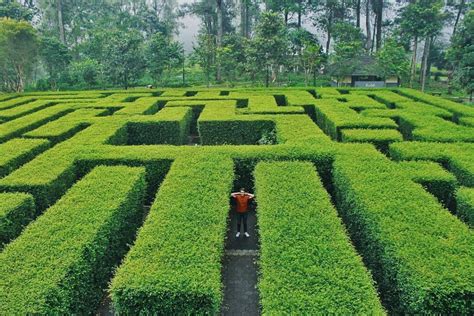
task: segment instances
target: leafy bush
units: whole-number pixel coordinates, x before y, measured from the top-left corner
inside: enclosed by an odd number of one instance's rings
[[[312,164],[299,162],[262,162],[257,165],[255,172],[256,193],[258,205],[257,212],[261,247],[259,264],[261,276],[258,284],[263,314],[290,314],[296,311],[301,314],[383,314],[383,309],[380,303],[370,275],[352,246],[343,226]]]
[[[145,223],[139,231],[136,242],[126,257],[112,282],[110,291],[116,312],[123,314],[218,314],[222,298],[221,273],[221,259],[223,254],[229,204],[229,195],[231,191],[233,178],[233,165],[231,159],[208,155],[193,155],[174,162],[158,193]]]
[[[34,209],[35,208],[33,199],[31,195],[23,193],[0,193],[0,251],[3,245],[19,235],[24,226],[30,221],[32,220],[35,212]]]
[[[114,167],[98,167],[68,191],[65,196],[28,227],[21,236],[7,246],[0,255],[0,277],[2,281],[0,285],[0,314],[85,314],[94,313],[102,297],[104,288],[112,273],[113,269],[124,253],[142,216],[143,195],[145,190],[144,168]]]
[[[365,263],[371,270],[377,282],[385,305],[393,313],[422,314],[470,314],[473,307],[474,283],[469,281],[474,274],[474,254],[472,250],[474,236],[465,225],[438,204],[436,200],[418,185],[413,183],[396,165],[377,153],[360,150],[356,153],[347,151],[336,157],[333,172],[337,205],[355,244],[362,255]]]
[[[456,178],[453,174],[446,171],[442,166],[437,163],[428,161],[401,161],[399,164],[413,181],[420,184],[429,192],[438,198],[439,201],[446,207],[451,208],[455,192],[458,186],[458,182]]]
[[[383,152],[388,152],[388,147],[390,143],[399,141],[403,141],[403,137],[397,130],[393,129],[343,129],[341,132],[341,138],[342,142],[369,142],[374,144],[377,148]]]
[[[468,224],[471,228],[474,227],[474,188],[461,187],[457,192],[456,195],[457,208],[457,212],[458,216]]]
[[[49,148],[50,144],[48,140],[40,139],[13,139],[0,145],[0,178],[6,175],[26,162],[32,159],[37,155],[45,150]]]
[[[159,112],[155,119],[150,120],[142,119],[144,120],[128,122],[126,127],[127,131],[127,144],[131,145],[148,144],[164,144],[181,145],[187,142],[192,115],[191,109],[187,108],[167,108]]]

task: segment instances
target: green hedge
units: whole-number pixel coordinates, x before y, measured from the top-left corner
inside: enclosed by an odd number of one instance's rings
[[[456,193],[457,210],[457,215],[463,220],[472,228],[474,228],[474,188],[462,187]]]
[[[437,163],[429,161],[401,161],[399,164],[410,178],[415,182],[420,184],[429,192],[438,198],[439,201],[445,206],[451,209],[455,193],[458,186],[458,182],[456,178],[453,174],[446,171],[442,166]]]
[[[32,159],[37,155],[50,147],[50,141],[43,139],[13,139],[0,145],[0,178],[8,174],[28,161]]]
[[[76,172],[74,164],[74,155],[70,150],[64,149],[58,145],[42,154],[0,180],[0,191],[16,192],[18,191],[30,193],[34,196],[38,215],[57,200],[73,184],[76,179]]]
[[[144,168],[115,167],[98,167],[73,187],[53,206],[34,222],[14,241],[6,246],[0,257],[0,314],[7,315],[18,314],[91,314],[95,312],[98,304],[104,294],[103,290],[112,274],[113,268],[121,259],[141,219],[143,210],[142,205],[143,194],[145,190]]]
[[[221,274],[221,259],[223,254],[229,204],[229,195],[231,191],[233,178],[233,165],[231,160],[210,155],[195,155],[174,162],[159,191],[144,225],[139,231],[135,244],[126,257],[111,284],[111,295],[116,312],[127,315],[144,314],[184,315],[199,314],[215,314],[219,313],[222,297]]]
[[[472,154],[474,151],[474,144],[470,143],[444,143],[422,142],[399,142],[390,145],[390,155],[393,159],[398,161],[403,160],[428,160],[435,161],[440,163],[456,176],[460,184],[469,187],[474,187],[474,161],[472,158]]]
[[[248,145],[257,144],[262,137],[264,135],[269,133],[275,129],[275,125],[273,121],[260,119],[250,120],[236,118],[234,119],[212,120],[198,120],[198,128],[201,139],[201,143],[204,145],[221,145],[225,144],[232,145]]]
[[[423,93],[423,92],[412,89],[402,88],[402,89],[395,90],[403,96],[409,97],[417,101],[421,101],[447,110],[455,114],[456,117],[468,116],[470,117],[474,116],[474,108],[470,106],[454,102],[449,100]]]
[[[68,113],[73,111],[74,109],[67,105],[55,105],[20,118],[0,124],[0,142],[3,142],[17,136],[19,136],[23,133],[34,129],[48,122],[58,118]]]
[[[21,116],[25,116],[26,115],[57,104],[58,102],[47,100],[37,100],[32,102],[23,105],[0,111],[0,118],[7,120],[12,120]]]
[[[33,219],[35,211],[34,201],[31,195],[23,193],[0,193],[0,251],[3,247],[3,245],[19,235],[26,224]]]
[[[127,139],[127,144],[131,145],[150,144],[164,144],[181,145],[187,142],[192,116],[192,111],[190,108],[180,107],[174,108],[166,108],[159,112],[154,119],[149,120],[145,119],[138,121],[129,122],[126,127],[128,136]]]
[[[12,108],[35,101],[37,99],[29,96],[22,96],[20,97],[9,98],[1,100],[0,101],[0,110],[4,110]]]
[[[263,315],[289,315],[296,314],[307,315],[330,314],[350,315],[357,314],[385,314],[378,297],[372,279],[352,245],[338,216],[312,164],[299,162],[263,162],[256,165],[255,174],[256,194],[258,205],[257,212],[260,241],[260,276],[258,284]]]
[[[448,314],[465,315],[472,314],[474,298],[474,236],[468,227],[445,209],[429,194],[416,184],[395,164],[376,152],[364,150],[357,152],[342,152],[335,160],[333,173],[337,205],[355,244],[362,255],[366,264],[371,270],[378,284],[382,298],[390,312],[396,314]]]
[[[341,129],[341,138],[342,142],[369,142],[373,144],[380,150],[385,153],[388,152],[388,148],[390,143],[399,141],[403,141],[403,137],[397,130],[393,129]]]
[[[343,128],[354,128],[377,129],[395,129],[398,127],[396,123],[390,119],[386,118],[368,117],[360,115],[355,111],[344,105],[344,102],[340,102],[335,99],[319,99],[314,106],[315,119],[318,126],[335,140],[341,140],[340,130]]]
[[[79,109],[60,118],[39,127],[38,128],[22,135],[25,137],[32,138],[46,138],[50,140],[54,143],[57,143],[68,139],[81,130],[90,125],[91,118],[107,113],[108,112],[104,109],[83,108],[85,109]]]

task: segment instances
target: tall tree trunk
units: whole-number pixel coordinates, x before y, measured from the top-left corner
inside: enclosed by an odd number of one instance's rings
[[[251,0],[245,0],[246,16],[246,30],[245,37],[248,38],[249,38],[251,33],[252,27],[252,12],[250,8],[251,2]]]
[[[247,37],[247,13],[248,15],[247,8],[247,0],[241,0],[240,3],[240,20],[241,36],[246,37]]]
[[[331,15],[328,22],[327,31],[327,35],[326,50],[326,54],[329,54],[329,51],[331,39],[332,20],[332,16]]]
[[[376,49],[378,52],[380,48],[381,48],[382,34],[382,26],[383,6],[383,0],[378,0],[377,2],[377,6],[376,19],[377,19],[376,23],[377,27],[376,44]]]
[[[456,17],[455,22],[453,28],[453,32],[451,38],[453,38],[456,33],[458,25],[460,18],[461,15],[465,7],[465,0],[461,0]]]
[[[302,15],[303,11],[302,4],[302,0],[299,0],[298,3],[298,16],[297,27],[300,28],[301,28],[302,24]]]
[[[375,16],[374,22],[372,34],[371,50],[371,54],[374,50],[375,45],[374,45],[376,37],[377,23],[377,19]]]
[[[66,45],[65,34],[63,17],[62,0],[56,0],[57,15],[58,21],[59,34],[59,38],[62,43],[62,44]]]
[[[222,47],[223,27],[223,0],[216,0],[217,8],[217,38],[216,42],[217,46],[217,49],[220,49]],[[222,78],[221,73],[221,65],[220,60],[217,60],[216,75],[216,80],[220,82]]]
[[[288,9],[286,8],[285,7],[284,14],[285,25],[288,25],[289,13]]]
[[[428,36],[425,41],[423,56],[423,64],[421,85],[421,89],[424,93],[427,75],[428,64],[428,60],[430,53],[430,47],[432,39],[432,37],[430,36]]]
[[[361,0],[357,0],[356,3],[356,27],[359,28],[360,28],[360,23],[361,7]]]
[[[414,39],[413,49],[411,65],[410,88],[411,87],[412,89],[413,85],[413,82],[416,75],[416,60],[417,56],[418,40],[418,36],[415,36]]]
[[[366,0],[366,29],[367,35],[366,44],[366,48],[367,52],[370,52],[372,44],[371,32],[370,17],[370,0]]]

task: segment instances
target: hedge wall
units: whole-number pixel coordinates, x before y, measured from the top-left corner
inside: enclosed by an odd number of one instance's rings
[[[23,193],[0,193],[0,251],[3,247],[3,245],[19,235],[26,224],[33,219],[35,213],[35,209],[33,197],[31,195]]]
[[[139,232],[135,244],[126,257],[112,282],[110,290],[115,310],[121,314],[162,314],[167,315],[218,314],[222,298],[221,273],[221,259],[223,254],[230,194],[233,180],[233,164],[229,158],[209,155],[195,155],[190,157],[179,159],[174,162],[158,193],[147,218]]]
[[[390,143],[399,141],[403,141],[403,136],[397,130],[393,129],[341,129],[341,138],[342,142],[369,142],[374,144],[377,148],[383,152],[388,152],[388,148]]]
[[[375,152],[360,150],[357,154],[346,152],[336,157],[333,174],[336,200],[340,212],[364,261],[372,271],[380,289],[383,301],[391,313],[412,314],[452,314],[465,315],[472,314],[474,306],[474,236],[467,226],[439,205],[436,199],[410,180],[398,166]]]
[[[15,169],[19,167],[26,162],[32,159],[39,154],[50,147],[50,141],[43,139],[13,139],[0,145],[0,178],[8,174]]]
[[[70,189],[61,199],[34,222],[14,241],[6,246],[0,257],[0,313],[5,315],[20,314],[91,314],[95,312],[114,267],[123,255],[142,216],[142,200],[145,189],[144,168],[114,167],[98,167]]]
[[[456,192],[457,211],[457,215],[463,220],[472,228],[474,228],[474,188],[462,187]]]
[[[263,315],[299,314],[304,315],[333,314],[349,315],[358,314],[384,314],[370,275],[352,246],[343,226],[312,164],[299,162],[263,162],[256,165],[255,174],[256,194],[258,205],[257,212],[260,240],[260,278],[258,283]]]
[[[275,129],[275,125],[273,121],[269,120],[255,119],[257,120],[242,120],[237,118],[232,120],[198,120],[198,128],[201,139],[201,143],[204,145],[221,145],[225,144],[232,145],[248,145],[257,144],[258,140],[262,138],[262,136],[269,133]]]
[[[455,206],[452,205],[455,193],[458,186],[458,182],[455,176],[447,171],[438,163],[427,161],[401,161],[399,164],[410,178],[415,182],[420,184],[429,192],[438,198],[439,201],[446,207],[451,208]]]

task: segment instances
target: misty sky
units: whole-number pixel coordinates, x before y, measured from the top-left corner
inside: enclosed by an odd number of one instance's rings
[[[192,51],[193,43],[194,41],[200,26],[200,20],[194,16],[187,16],[180,20],[180,22],[182,25],[179,30],[178,40],[183,43],[186,52]],[[193,0],[178,0],[178,4],[192,3],[195,1]]]
[[[183,45],[187,53],[191,52],[200,26],[200,22],[198,18],[194,16],[187,16],[179,20],[182,26],[179,29],[179,34],[177,38]],[[316,29],[308,19],[303,18],[303,26],[307,29],[316,34],[320,41],[323,46],[326,39],[324,34]],[[394,0],[390,0],[387,2],[393,4],[384,10],[384,18],[394,18],[398,9],[400,4],[397,4]],[[448,26],[444,28],[444,37],[448,36],[452,31],[452,27]],[[197,0],[177,0],[178,4],[192,3]],[[362,23],[361,27],[365,33],[365,23],[364,21],[365,17],[363,11],[361,15]]]

